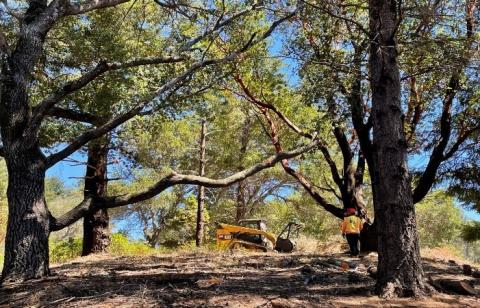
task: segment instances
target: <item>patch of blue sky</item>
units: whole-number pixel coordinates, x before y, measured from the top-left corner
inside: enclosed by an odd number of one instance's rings
[[[78,185],[79,180],[84,176],[86,171],[86,167],[84,164],[80,164],[72,161],[85,162],[87,159],[85,154],[77,152],[68,157],[68,159],[61,161],[52,167],[47,171],[47,177],[56,177],[60,179],[67,188],[72,188]]]
[[[290,57],[285,56],[284,44],[287,39],[284,33],[274,33],[269,41],[268,51],[272,57],[276,57],[280,59],[282,64],[279,71],[283,76],[286,83],[290,86],[295,88],[299,86],[300,82],[300,78],[298,74],[298,68],[300,63],[294,59]]]

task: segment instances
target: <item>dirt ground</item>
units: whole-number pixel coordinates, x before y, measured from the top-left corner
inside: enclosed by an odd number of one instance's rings
[[[376,255],[370,254],[361,259],[353,259],[341,254],[320,255],[295,253],[296,254],[229,252],[225,253],[193,253],[161,255],[142,257],[113,257],[106,255],[81,258],[66,264],[52,266],[52,276],[45,279],[30,281],[26,283],[5,285],[0,288],[0,307],[218,307],[480,307],[480,297],[439,293],[427,298],[415,300],[403,299],[384,301],[372,294],[374,281],[367,272],[369,266],[375,263]],[[428,277],[451,277],[468,280],[480,292],[480,280],[462,274],[461,264],[424,258],[424,267]]]

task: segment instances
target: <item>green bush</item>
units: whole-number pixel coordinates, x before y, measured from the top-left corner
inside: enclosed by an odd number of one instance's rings
[[[110,254],[120,256],[129,255],[127,256],[136,255],[146,255],[155,252],[155,249],[144,243],[143,242],[131,241],[124,235],[120,233],[116,233],[112,235],[111,243],[109,249]]]
[[[53,263],[63,263],[73,259],[80,256],[82,251],[82,238],[69,238],[69,239],[57,242],[50,242],[50,261]]]
[[[124,235],[120,233],[116,233],[112,235],[111,243],[108,252],[114,256],[123,256],[146,255],[157,251],[146,244],[141,242],[131,241]],[[56,242],[51,240],[50,247],[50,259],[52,263],[62,263],[67,262],[77,257],[81,256],[82,248],[82,238],[72,238],[65,240]]]
[[[416,206],[416,214],[418,229],[420,244],[423,247],[433,248],[456,243],[460,237],[462,227],[463,223],[461,210],[455,205],[454,199],[441,190],[438,190],[431,193],[421,202]]]

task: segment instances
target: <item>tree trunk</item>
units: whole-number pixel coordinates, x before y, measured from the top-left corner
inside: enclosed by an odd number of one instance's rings
[[[239,182],[237,187],[236,204],[236,222],[238,223],[240,220],[245,219],[246,211],[246,205],[245,198],[246,200],[245,194],[246,186],[247,184],[245,180]]]
[[[372,100],[374,164],[373,177],[373,183],[375,214],[378,234],[378,277],[376,287],[377,292],[383,297],[389,298],[399,296],[414,296],[421,295],[427,290],[421,263],[411,185],[407,162],[407,145],[404,132],[400,99],[400,83],[395,36],[398,25],[398,3],[393,0],[370,0],[369,5],[371,45],[369,63]]]
[[[240,144],[239,159],[240,165],[237,170],[244,170],[243,162],[247,149],[250,138],[251,128],[251,120],[248,114],[245,118],[240,136]],[[246,199],[245,192],[247,188],[247,184],[246,180],[239,182],[236,191],[236,217],[235,217],[237,224],[240,220],[244,219],[247,211],[246,206]]]
[[[88,158],[85,179],[84,193],[85,197],[93,197],[93,207],[95,208],[96,197],[105,197],[107,190],[107,181],[108,143],[108,138],[104,137],[89,143],[88,148]],[[83,234],[83,242],[82,255],[85,256],[94,253],[101,253],[107,250],[110,243],[109,218],[107,209],[100,209],[90,213],[84,217]]]
[[[28,90],[31,80],[31,73],[41,53],[45,36],[53,19],[42,22],[31,18],[31,11],[29,7],[21,24],[14,51],[10,54],[4,53],[0,50],[2,60],[0,104],[0,122],[3,150],[8,171],[8,187],[7,194],[9,210],[5,243],[5,254],[2,280],[9,281],[19,281],[46,276],[49,272],[49,260],[48,243],[50,214],[45,203],[44,188],[44,182],[46,169],[45,158],[39,147],[37,132],[38,126],[31,125],[32,113],[29,103]],[[46,6],[41,3],[36,10],[41,13]],[[30,6],[38,4],[32,1]]]
[[[203,244],[204,234],[204,226],[205,222],[204,215],[205,191],[205,187],[200,185],[198,187],[198,194],[197,199],[198,205],[197,212],[196,239],[196,246],[199,247]],[[201,133],[200,138],[199,167],[199,175],[204,177],[205,173],[205,157],[206,135],[206,124],[204,120],[202,120]]]
[[[34,278],[39,278],[49,274],[49,253],[48,248],[49,226],[49,213],[45,203],[44,192],[45,165],[43,155],[37,146],[22,148],[22,142],[18,141],[19,150],[9,151],[9,146],[5,146],[6,160],[8,171],[8,188],[7,192],[8,202],[8,219],[5,243],[5,255],[2,279],[6,281],[21,281]]]

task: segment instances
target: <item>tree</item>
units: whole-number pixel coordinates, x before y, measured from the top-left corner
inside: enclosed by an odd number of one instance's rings
[[[80,19],[68,20],[52,31],[51,35],[55,37],[55,41],[47,43],[46,50],[52,50],[49,61],[44,64],[51,73],[44,87],[38,92],[48,92],[50,85],[49,79],[62,79],[64,70],[80,71],[91,59],[92,54],[101,59],[108,58],[112,61],[120,61],[134,53],[139,57],[145,58],[154,56],[157,50],[163,48],[163,38],[159,37],[155,28],[139,25],[139,19],[143,25],[160,23],[164,17],[156,4],[131,5],[127,13],[120,10],[102,10],[87,15]],[[171,65],[164,64],[153,69],[145,67],[128,70],[128,75],[120,71],[103,76],[101,84],[91,84],[71,95],[68,100],[51,109],[49,113],[48,125],[44,126],[42,134],[49,143],[58,144],[75,137],[78,133],[63,129],[64,122],[86,129],[90,126],[100,126],[117,116],[122,106],[129,107],[131,95],[143,96],[155,89],[155,85],[168,75],[172,69]],[[88,143],[87,148],[86,174],[84,180],[84,197],[92,197],[93,203],[97,198],[106,197],[108,182],[113,179],[108,178],[107,166],[114,151],[112,138],[113,134],[109,134]],[[84,236],[82,255],[105,251],[110,243],[109,216],[107,209],[100,209],[96,212],[87,214],[83,223]],[[121,20],[122,27],[111,23],[110,20]],[[139,45],[139,40],[150,43]],[[72,109],[84,112],[72,112]],[[56,52],[59,48],[62,52]]]
[[[413,296],[422,295],[427,289],[420,258],[420,252],[411,186],[411,181],[407,164],[407,143],[404,131],[400,95],[400,77],[398,65],[396,38],[400,16],[399,5],[396,1],[370,0],[369,5],[369,12],[370,50],[369,65],[370,81],[372,92],[372,119],[373,137],[372,144],[374,148],[373,157],[374,169],[370,170],[373,180],[373,193],[378,236],[378,275],[376,289],[381,296],[388,298],[399,296]]]
[[[205,188],[202,186],[198,186],[197,201],[197,212],[196,231],[195,238],[197,247],[202,246],[204,236],[205,214],[204,216],[205,208]],[[199,142],[199,176],[205,176],[205,168],[206,160],[205,156],[206,138],[207,133],[206,128],[206,124],[205,120],[202,120],[201,125],[201,130]]]
[[[401,44],[411,47],[402,49],[398,63],[401,73],[401,104],[405,111],[403,122],[408,146],[407,150],[413,159],[424,156],[429,158],[426,164],[409,168],[414,177],[413,200],[415,204],[423,199],[434,185],[442,181],[442,174],[459,166],[458,162],[465,159],[468,148],[476,147],[474,140],[479,128],[475,104],[477,78],[468,65],[479,57],[472,42],[476,22],[474,18],[476,7],[473,2],[465,1],[465,15],[451,2],[407,2],[398,26],[397,37]],[[366,60],[370,33],[366,25],[368,18],[368,5],[362,1],[353,1],[346,4],[342,1],[316,2],[306,0],[297,25],[286,49],[285,56],[301,63],[300,75],[305,103],[318,107],[333,124],[332,133],[336,138],[336,144],[325,143],[331,153],[339,152],[343,162],[332,161],[331,175],[342,204],[360,208],[356,203],[363,203],[354,196],[362,196],[364,178],[360,176],[366,166],[372,178],[374,167],[371,135],[372,125],[370,91]],[[441,11],[460,12],[447,20],[440,19]],[[363,239],[376,238],[376,222]],[[328,195],[328,191],[322,191],[321,195]],[[375,249],[376,243],[372,242],[370,246]],[[456,30],[447,32],[446,28]]]
[[[83,202],[60,218],[55,218],[51,215],[45,202],[45,174],[46,170],[79,149],[90,141],[104,135],[162,100],[168,98],[168,94],[186,83],[196,72],[213,65],[228,63],[265,39],[284,21],[294,16],[296,12],[288,12],[276,20],[264,31],[240,42],[239,47],[228,51],[220,58],[206,58],[208,51],[196,59],[188,58],[187,53],[193,56],[195,44],[229,26],[233,26],[237,20],[259,10],[259,5],[255,3],[245,9],[236,9],[230,14],[221,13],[212,27],[208,22],[206,28],[197,31],[201,33],[188,42],[183,41],[176,54],[169,56],[110,63],[106,61],[101,61],[78,78],[70,80],[35,105],[29,99],[29,87],[36,78],[35,73],[42,69],[39,64],[49,32],[64,18],[119,5],[127,1],[121,0],[87,1],[81,4],[62,1],[33,0],[29,2],[24,12],[12,14],[7,21],[9,25],[15,17],[21,20],[7,36],[1,35],[2,78],[0,127],[3,145],[0,153],[5,159],[9,171],[8,208],[8,222],[5,249],[5,262],[2,274],[3,279],[15,281],[45,276],[49,274],[48,239],[50,232],[64,228],[95,209],[91,208],[92,198],[86,198]],[[185,69],[163,83],[151,96],[144,98],[131,98],[134,103],[121,114],[103,125],[86,130],[61,150],[46,157],[40,148],[39,131],[49,111],[70,94],[76,92],[107,72],[145,65],[185,62]],[[278,154],[252,167],[221,180],[216,180],[176,173],[171,173],[152,187],[135,194],[105,198],[96,205],[104,208],[127,205],[153,196],[174,185],[191,184],[218,187],[230,185],[273,165],[281,159],[292,157],[314,148],[318,144],[314,143],[287,153]],[[197,25],[206,24],[199,21]]]

